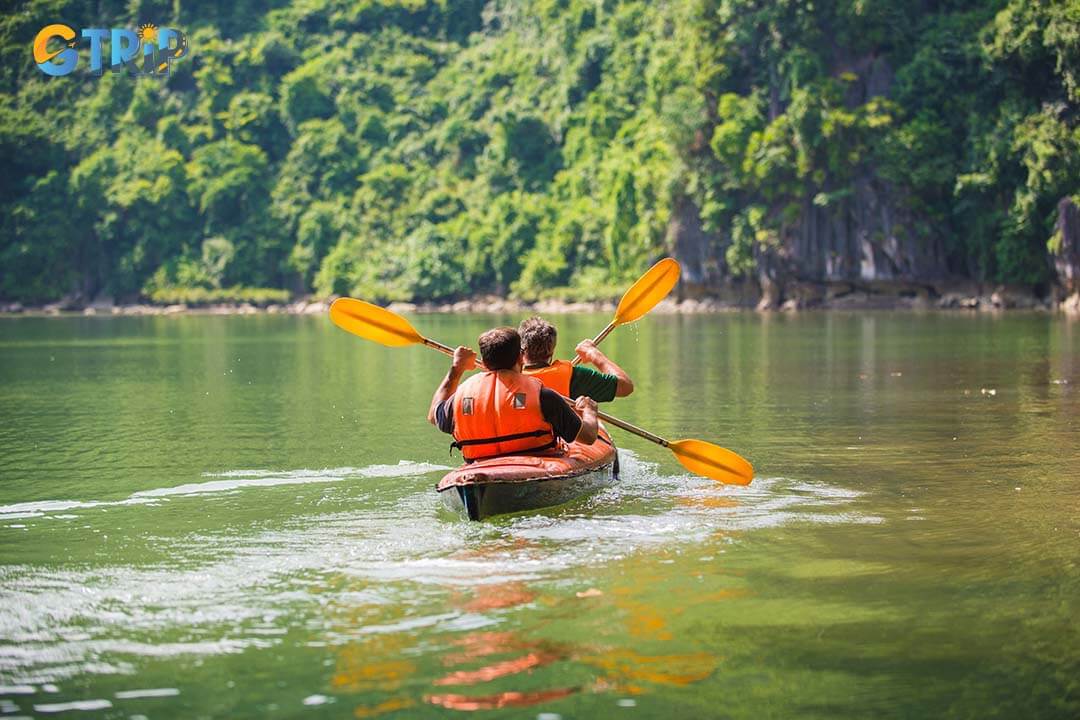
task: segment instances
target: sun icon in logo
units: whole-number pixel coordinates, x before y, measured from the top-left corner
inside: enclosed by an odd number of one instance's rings
[[[140,26],[137,32],[138,37],[145,43],[153,43],[157,41],[158,37],[158,30],[157,26],[151,23],[147,23]]]

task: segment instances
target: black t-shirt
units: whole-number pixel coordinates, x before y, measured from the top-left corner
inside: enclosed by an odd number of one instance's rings
[[[541,411],[544,418],[552,427],[556,435],[568,443],[574,441],[580,431],[582,420],[559,394],[545,387],[540,390],[540,399]],[[435,415],[437,427],[442,431],[449,434],[453,434],[454,420],[453,403],[454,395],[437,406]]]

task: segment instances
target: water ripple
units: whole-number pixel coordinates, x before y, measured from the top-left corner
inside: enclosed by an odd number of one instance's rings
[[[83,674],[132,672],[131,658],[228,654],[282,643],[290,621],[320,629],[325,606],[419,608],[441,605],[447,589],[557,579],[585,564],[609,563],[658,545],[680,546],[722,534],[735,543],[739,534],[790,523],[874,523],[882,520],[857,510],[862,493],[821,483],[777,478],[758,479],[749,488],[734,488],[687,475],[661,476],[654,465],[622,450],[623,480],[591,498],[543,513],[504,518],[492,523],[466,523],[440,510],[430,482],[422,476],[443,467],[424,463],[293,471],[237,470],[205,475],[214,480],[138,492],[122,501],[47,501],[0,506],[0,518],[128,505],[131,512],[151,512],[138,506],[185,496],[193,503],[217,493],[364,478],[415,477],[419,482],[395,486],[396,494],[366,499],[358,506],[350,494],[324,512],[311,513],[309,504],[278,527],[252,531],[250,525],[226,528],[211,534],[195,532],[170,539],[170,561],[158,564],[46,569],[28,564],[0,567],[0,678],[13,685],[51,681]],[[396,633],[422,627],[471,630],[498,623],[498,614],[460,610],[449,612],[409,612],[391,623],[361,623],[349,630],[322,628],[323,642],[336,645],[371,633]]]

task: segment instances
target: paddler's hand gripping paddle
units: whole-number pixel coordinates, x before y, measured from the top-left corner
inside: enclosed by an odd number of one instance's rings
[[[333,322],[347,332],[389,347],[401,347],[419,343],[453,357],[453,349],[419,334],[406,319],[387,309],[354,298],[338,298],[330,306],[330,316]],[[683,466],[693,473],[729,484],[748,485],[753,477],[753,469],[750,463],[734,452],[705,441],[694,439],[670,441],[602,412],[597,412],[598,419],[669,449]]]

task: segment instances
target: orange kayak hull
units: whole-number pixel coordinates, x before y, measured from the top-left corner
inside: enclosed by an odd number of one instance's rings
[[[605,429],[601,429],[599,439],[591,445],[572,443],[557,451],[536,455],[507,456],[474,462],[462,466],[444,476],[437,487],[440,498],[447,508],[472,520],[482,520],[494,515],[522,512],[563,504],[611,484],[617,479],[618,465],[617,451]]]

